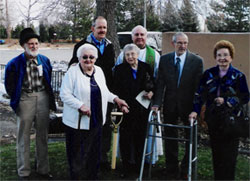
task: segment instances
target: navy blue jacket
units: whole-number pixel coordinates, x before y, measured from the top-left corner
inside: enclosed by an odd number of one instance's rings
[[[18,106],[20,100],[22,87],[25,74],[26,74],[26,58],[24,53],[23,53],[9,61],[5,68],[5,82],[4,82],[6,90],[11,99],[10,101],[10,105],[15,112]],[[47,57],[40,54],[39,53],[37,57],[38,63],[38,65],[42,64],[43,70],[43,74],[45,81],[45,88],[47,92],[48,90],[50,101],[50,109],[55,110],[56,110],[56,107],[53,93],[51,85],[51,76],[52,68],[50,62],[50,61]]]
[[[217,94],[218,89],[220,86],[220,97],[224,97],[225,104],[226,106],[235,107],[246,104],[249,102],[249,92],[247,83],[245,75],[231,65],[230,65],[229,69],[225,76],[221,78],[219,76],[219,66],[213,67],[205,71],[200,82],[200,85],[197,92],[196,91],[194,102],[194,111],[198,113],[199,114],[201,110],[201,107],[205,102],[206,106],[206,110],[208,110],[213,103],[215,98],[218,97]]]

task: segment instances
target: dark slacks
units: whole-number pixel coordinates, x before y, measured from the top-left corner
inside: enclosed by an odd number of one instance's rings
[[[111,113],[113,108],[113,104],[109,103],[108,103],[106,119],[106,121],[102,129],[102,138],[101,159],[101,163],[102,163],[106,164],[110,162],[108,159],[108,154],[111,148],[111,141],[112,129],[110,125],[112,124],[111,121]]]
[[[130,113],[124,116],[123,122],[122,123],[120,127],[120,149],[123,167],[125,174],[127,171],[127,173],[131,171],[136,172],[139,174],[139,169],[140,169],[143,151],[145,138],[146,134],[147,121],[148,111],[146,110],[142,113],[140,113],[140,106],[138,109],[134,108],[134,111],[132,108]]]
[[[222,135],[218,134],[218,132],[212,128],[209,128],[209,132],[211,141],[212,155],[213,159],[214,177],[215,180],[234,180],[235,176],[235,171],[237,158],[238,152],[239,139],[235,138],[227,138]]]
[[[177,175],[179,171],[178,151],[178,141],[173,140],[165,139],[165,150],[166,166],[167,172],[173,174],[173,175]],[[174,112],[170,112],[164,113],[164,123],[177,125],[180,123],[178,122],[179,116],[183,124],[189,126],[190,124],[188,120],[188,115],[182,115],[178,114],[178,110]],[[189,148],[189,142],[185,142],[185,153],[181,163],[181,174],[185,176],[188,172],[188,168]],[[178,133],[178,128],[166,127],[164,127],[164,135],[167,137],[171,137],[178,138],[180,137]],[[190,137],[190,130],[188,129],[184,129],[184,135],[185,139],[189,139]]]
[[[98,175],[97,174],[99,170],[100,159],[101,153],[101,137],[102,127],[101,125],[96,128],[93,128],[89,130],[79,130],[71,128],[67,126],[66,126],[65,130],[66,136],[66,148],[69,166],[71,179],[74,180],[96,180]]]

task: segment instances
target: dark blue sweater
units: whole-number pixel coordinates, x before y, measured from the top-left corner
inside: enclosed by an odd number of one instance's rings
[[[24,53],[23,53],[9,61],[5,68],[5,82],[4,82],[6,90],[11,99],[10,101],[10,105],[15,112],[17,108],[20,100],[22,87],[23,84],[23,80],[26,73],[26,58]],[[48,91],[50,99],[50,109],[55,110],[56,108],[55,104],[54,97],[51,85],[51,76],[52,68],[50,62],[50,61],[47,57],[40,54],[39,53],[37,57],[38,65],[42,64],[43,70],[43,74],[45,81],[45,85],[46,91]]]

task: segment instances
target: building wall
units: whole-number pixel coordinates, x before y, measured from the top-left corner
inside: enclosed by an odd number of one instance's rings
[[[208,68],[216,65],[215,59],[213,57],[213,48],[215,43],[220,40],[227,40],[233,43],[235,47],[235,56],[232,65],[241,71],[246,75],[248,83],[248,86],[250,86],[250,33],[195,33],[191,32],[189,33],[185,33],[188,35],[189,39],[188,49],[192,52],[193,52],[203,57],[204,61],[204,70]],[[175,32],[165,32],[162,36],[162,54],[165,54],[169,52],[174,51],[174,48],[171,43],[172,37]]]

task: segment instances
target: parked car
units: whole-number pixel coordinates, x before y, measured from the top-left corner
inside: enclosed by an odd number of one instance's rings
[[[162,34],[161,32],[153,31],[148,31],[147,34],[147,44],[158,51],[161,55],[162,47]],[[119,44],[120,42],[120,47],[122,50],[124,46],[129,43],[132,43],[131,32],[120,32],[116,33],[118,34]]]
[[[0,44],[4,44],[5,42],[5,40],[1,40],[0,38]]]

